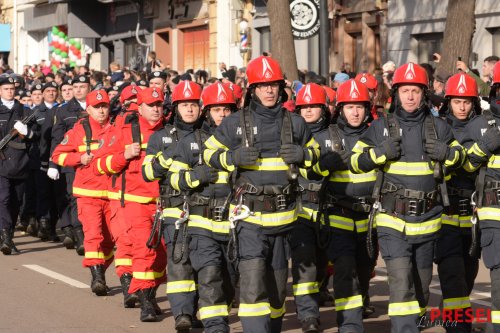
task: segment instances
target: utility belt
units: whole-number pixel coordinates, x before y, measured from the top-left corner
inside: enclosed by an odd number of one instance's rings
[[[483,199],[483,207],[487,207],[497,205],[499,205],[500,201],[500,181],[497,181],[490,178],[485,180],[484,194]]]
[[[184,202],[183,195],[182,197],[181,192],[176,190],[170,186],[161,185],[160,188],[160,195],[161,207],[166,208],[170,208],[182,206]]]
[[[215,199],[203,196],[197,193],[195,193],[190,196],[187,199],[189,205],[190,215],[198,215],[211,220],[219,222],[223,221],[227,221],[229,217],[229,209],[223,205],[226,203],[224,198]]]
[[[471,197],[474,191],[466,189],[460,189],[452,187],[448,187],[448,191],[450,203],[450,206],[444,208],[444,214],[451,216],[453,215],[464,216],[471,216],[472,212]]]
[[[322,186],[321,184],[314,183],[310,183],[306,185],[308,186],[301,186],[302,191],[302,198],[303,202],[307,202],[315,204],[319,204],[320,200],[320,196],[319,192]]]
[[[293,185],[282,186],[280,185],[270,185],[258,186],[248,183],[244,183],[238,186],[243,190],[243,204],[249,207],[250,211],[269,213],[284,210],[286,210],[290,203],[294,202],[296,199],[297,192],[300,192],[300,189],[294,189]]]
[[[371,209],[373,203],[371,197],[361,197],[339,196],[335,196],[327,193],[326,199],[327,203],[327,207],[332,208],[330,207],[335,207],[348,209],[357,212],[365,213],[369,213]]]
[[[383,210],[389,214],[405,215],[412,216],[419,216],[428,212],[438,204],[438,191],[436,190],[429,192],[407,189],[389,182],[385,182],[382,187],[381,193],[383,197],[381,201]]]

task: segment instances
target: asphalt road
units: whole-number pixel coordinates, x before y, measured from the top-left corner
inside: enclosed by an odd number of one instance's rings
[[[158,323],[141,323],[139,319],[139,309],[125,309],[122,304],[123,300],[119,280],[111,266],[106,275],[108,286],[112,289],[107,297],[95,297],[90,290],[90,272],[81,266],[81,259],[74,250],[65,250],[60,243],[44,243],[29,236],[16,233],[15,241],[21,253],[8,256],[0,255],[0,332],[17,333],[57,332],[72,333],[103,332],[107,333],[128,332],[136,333],[159,332],[175,332],[164,285],[160,287],[158,294],[159,305],[164,310]],[[383,261],[380,260],[376,270],[378,275],[373,279],[370,291],[372,302],[376,309],[375,316],[365,320],[365,331],[369,333],[390,332],[390,322],[387,315],[388,289]],[[474,308],[488,308],[490,304],[490,292],[489,273],[481,263],[480,270],[472,296]],[[296,318],[294,304],[290,286],[286,304],[287,310],[283,325],[283,332],[301,332],[300,325]],[[330,306],[321,308],[321,322],[325,333],[338,332],[335,320],[334,308]],[[430,307],[438,307],[441,300],[439,281],[435,270],[431,288]],[[236,315],[237,309],[233,309],[230,316],[231,332],[242,332],[242,327]],[[441,327],[423,329],[427,333],[445,332]],[[483,324],[474,324],[474,328],[481,332],[490,332]],[[202,332],[200,328],[192,333]]]

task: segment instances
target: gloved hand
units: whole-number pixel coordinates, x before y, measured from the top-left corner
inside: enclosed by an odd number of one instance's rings
[[[54,180],[58,180],[60,175],[59,172],[60,171],[56,168],[50,168],[47,170],[47,174],[50,179]]]
[[[478,141],[478,144],[481,149],[487,153],[494,153],[500,146],[500,132],[497,126],[494,127],[491,128],[490,127]]]
[[[14,129],[16,129],[18,133],[24,136],[26,136],[28,133],[28,128],[26,124],[24,124],[20,121],[16,121],[16,123],[14,125]]]
[[[249,147],[243,146],[233,151],[232,155],[232,159],[233,165],[237,166],[254,165],[259,156],[259,152],[257,148],[253,147]]]
[[[333,152],[331,151],[326,154],[321,156],[318,162],[321,170],[332,170],[330,171],[349,170],[349,159],[351,154],[347,150],[343,150],[339,152]]]
[[[431,160],[442,162],[446,160],[446,156],[447,157],[449,152],[449,148],[447,144],[441,141],[434,139],[426,139],[426,142],[424,147],[425,151]]]
[[[206,165],[198,165],[193,168],[193,172],[195,175],[196,179],[200,181],[200,184],[206,184],[215,182],[218,178],[218,172],[217,170]]]
[[[283,144],[281,147],[280,151],[280,155],[287,164],[300,164],[303,162],[304,158],[304,151],[302,146],[294,144]]]
[[[397,136],[399,137],[389,137],[386,139],[384,141],[374,148],[377,157],[380,157],[381,155],[385,155],[387,160],[394,160],[400,157],[401,153],[401,137]]]

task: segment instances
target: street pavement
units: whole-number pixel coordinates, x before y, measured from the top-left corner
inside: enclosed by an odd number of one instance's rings
[[[59,332],[70,333],[102,332],[109,333],[127,332],[140,333],[175,332],[173,319],[163,284],[158,291],[158,300],[163,312],[158,323],[141,323],[139,319],[139,309],[124,309],[122,303],[123,299],[118,277],[114,273],[112,265],[106,275],[108,285],[111,290],[107,297],[95,297],[90,290],[90,271],[81,266],[81,259],[74,250],[66,250],[60,243],[42,242],[35,238],[16,232],[15,242],[21,253],[8,256],[0,255],[0,333],[55,333]],[[380,258],[370,291],[372,303],[376,309],[375,316],[365,320],[365,332],[369,333],[390,332],[390,322],[387,315],[388,291],[385,267]],[[490,292],[489,273],[481,262],[479,273],[472,296],[474,308],[490,308]],[[300,325],[296,318],[294,302],[291,293],[291,280],[289,280],[289,295],[286,302],[287,313],[283,322],[283,332],[301,332]],[[330,303],[329,306],[321,308],[321,324],[325,333],[337,332],[334,309]],[[431,286],[430,307],[439,307],[441,299],[440,290],[436,269]],[[233,309],[230,316],[231,332],[244,332],[236,314],[238,309]],[[486,328],[485,324],[473,324],[477,332],[490,332],[490,327]],[[440,327],[432,327],[422,330],[427,333],[439,333],[445,330]],[[202,329],[195,329],[193,333],[202,333]]]

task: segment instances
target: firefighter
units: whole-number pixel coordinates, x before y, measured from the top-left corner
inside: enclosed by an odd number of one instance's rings
[[[364,308],[373,311],[369,306],[369,297],[368,292],[370,276],[374,268],[376,258],[369,259],[366,247],[366,240],[368,229],[368,214],[371,207],[370,202],[375,178],[375,171],[371,171],[361,174],[355,174],[349,170],[348,163],[353,148],[361,136],[368,128],[368,122],[370,118],[371,102],[367,87],[359,81],[351,79],[340,85],[337,90],[336,101],[336,112],[339,116],[335,125],[331,125],[328,135],[329,145],[327,154],[323,156],[314,168],[318,173],[328,178],[326,198],[328,209],[329,230],[327,232],[330,240],[327,254],[335,269],[334,276],[334,283],[335,303],[339,332],[363,332],[363,322]]]
[[[230,332],[227,319],[234,295],[235,273],[233,263],[229,262],[226,251],[229,232],[228,212],[229,208],[229,198],[232,189],[229,185],[229,175],[227,171],[219,172],[203,163],[203,144],[222,121],[226,117],[236,110],[236,103],[231,89],[218,82],[206,87],[202,94],[203,114],[200,120],[204,123],[193,132],[183,138],[175,150],[169,176],[173,188],[186,194],[186,199],[189,206],[189,218],[188,222],[189,238],[189,255],[189,259],[197,277],[199,297],[199,310],[204,329],[206,333],[220,332]],[[178,240],[176,246],[180,247],[182,242]],[[176,252],[175,246],[172,251]]]
[[[138,111],[137,99],[137,95],[140,88],[134,85],[129,85],[123,89],[120,95],[119,99],[122,106],[122,110],[115,115],[114,122],[114,127],[120,128],[123,124],[127,116],[132,113]]]
[[[6,147],[0,153],[0,251],[5,255],[10,255],[15,248],[12,238],[14,231],[14,225],[19,213],[24,191],[24,184],[29,172],[29,161],[27,144],[30,140],[39,135],[33,129],[34,121],[25,123],[21,121],[27,114],[20,103],[14,97],[15,89],[14,80],[7,75],[0,75],[0,138],[2,139],[8,135],[13,128],[17,132]]]
[[[88,116],[77,122],[72,129],[67,132],[60,144],[56,146],[52,156],[52,161],[62,167],[70,167],[75,168],[75,178],[73,184],[72,193],[76,197],[78,209],[78,218],[82,223],[83,231],[85,235],[84,246],[85,256],[83,260],[83,267],[89,267],[92,277],[90,290],[98,296],[106,296],[108,292],[105,277],[105,271],[113,260],[113,252],[114,244],[109,229],[110,216],[109,205],[107,198],[107,176],[96,176],[91,167],[92,160],[103,152],[105,134],[112,128],[109,122],[109,98],[105,90],[97,90],[86,95],[86,109]]]
[[[442,219],[442,227],[436,245],[435,261],[438,267],[438,271],[443,297],[443,309],[451,310],[459,314],[471,307],[469,296],[472,290],[479,266],[478,258],[469,256],[469,249],[471,245],[471,223],[472,207],[470,201],[474,188],[476,173],[469,173],[461,168],[451,173],[451,178],[446,182],[450,201],[450,205],[444,208]],[[445,87],[445,96],[446,102],[444,107],[447,121],[451,126],[455,139],[462,143],[465,136],[465,128],[471,119],[480,112],[477,83],[472,77],[464,73],[458,73],[449,78]],[[471,323],[458,322],[456,327],[445,329],[449,332],[471,332]]]
[[[245,332],[280,332],[285,308],[286,287],[289,250],[287,238],[297,219],[298,167],[309,168],[316,162],[319,154],[319,147],[302,118],[298,115],[287,111],[282,106],[285,84],[283,75],[278,62],[269,57],[261,56],[248,63],[247,74],[249,86],[245,100],[245,107],[239,112],[228,117],[205,143],[204,159],[207,164],[217,169],[237,172],[235,183],[235,197],[230,207],[231,219],[240,218],[232,223],[234,227],[230,231],[231,252],[238,258],[238,270],[240,274],[240,298],[239,315]]]
[[[445,194],[442,168],[449,169],[460,166],[464,153],[463,148],[454,138],[450,127],[444,120],[431,116],[427,101],[428,80],[426,71],[420,65],[409,63],[398,68],[394,73],[391,109],[394,113],[374,121],[353,148],[354,153],[350,161],[350,169],[356,173],[368,172],[378,168],[375,195],[376,199],[371,214],[375,219],[380,250],[386,264],[390,291],[389,310],[393,332],[419,332],[416,321],[419,316],[425,314],[429,293],[429,286],[432,276],[432,266],[434,251],[434,244],[441,226],[442,203],[438,197]]]
[[[80,75],[75,78],[72,82],[73,98],[60,107],[55,113],[55,121],[52,128],[51,149],[51,155],[56,146],[63,140],[65,133],[71,129],[79,118],[85,114],[86,106],[86,97],[90,90],[90,81],[88,76]],[[67,213],[69,218],[63,220],[62,229],[67,236],[74,235],[76,242],[75,246],[78,255],[84,256],[84,244],[83,246],[84,235],[81,224],[78,218],[76,199],[72,192],[75,174],[74,168],[62,168],[60,172],[64,174],[66,182],[66,196],[69,203]],[[49,161],[49,172],[54,175],[57,168],[53,161]]]
[[[500,254],[498,250],[500,242],[500,232],[499,228],[500,216],[500,173],[499,169],[500,151],[500,62],[494,65],[492,85],[490,95],[490,109],[485,111],[482,115],[470,120],[466,127],[466,136],[463,143],[467,150],[468,158],[464,167],[467,171],[479,170],[476,182],[476,187],[474,195],[475,211],[480,224],[481,234],[481,245],[484,264],[490,270],[491,286],[491,299],[492,305],[491,318],[494,333],[500,332]]]
[[[172,92],[174,115],[173,124],[168,124],[152,136],[147,151],[147,155],[142,168],[143,176],[146,181],[153,181],[160,178],[160,190],[161,206],[163,210],[163,217],[165,225],[163,233],[167,249],[168,273],[167,292],[172,312],[175,319],[175,327],[179,332],[189,330],[195,317],[196,289],[195,280],[188,253],[184,255],[181,261],[176,263],[172,260],[173,250],[172,242],[175,228],[174,224],[181,214],[184,201],[183,197],[179,191],[171,187],[166,176],[173,161],[173,155],[179,141],[185,136],[193,132],[199,124],[199,101],[201,97],[201,87],[189,81],[183,81]]]
[[[360,73],[356,75],[355,80],[356,80],[366,85],[368,89],[371,103],[372,107],[370,111],[370,115],[371,119],[369,121],[383,117],[383,107],[376,104],[377,99],[378,95],[378,82],[376,78],[372,75],[368,73]]]
[[[163,126],[162,108],[163,98],[162,90],[156,88],[147,88],[140,91],[138,95],[139,114],[133,113],[126,118],[123,126],[115,130],[104,155],[96,160],[95,167],[96,173],[113,175],[120,174],[116,179],[116,184],[122,184],[118,195],[123,208],[123,216],[124,220],[118,228],[122,230],[117,234],[128,233],[132,243],[132,280],[122,274],[120,278],[124,289],[125,305],[128,297],[125,293],[127,285],[129,294],[138,293],[141,303],[140,321],[151,322],[157,321],[157,317],[161,312],[156,300],[156,292],[159,285],[166,280],[165,270],[166,258],[164,245],[160,244],[157,248],[148,248],[147,242],[153,226],[153,217],[156,213],[156,201],[159,196],[159,188],[157,180],[151,184],[144,181],[141,171],[142,164],[146,156],[146,148],[151,135]],[[123,271],[116,270],[118,274]]]
[[[319,311],[320,287],[326,274],[327,261],[325,249],[327,244],[322,244],[319,235],[320,226],[316,223],[324,223],[318,220],[318,212],[322,186],[322,177],[301,168],[300,186],[304,189],[302,193],[302,209],[299,213],[296,227],[291,231],[290,242],[292,266],[293,290],[298,318],[302,325],[302,332],[319,332],[320,315]],[[309,83],[301,88],[297,94],[296,101],[296,112],[302,116],[315,139],[320,145],[322,154],[327,152],[328,128],[330,120],[330,113],[328,109],[326,91],[320,86],[314,83]]]

